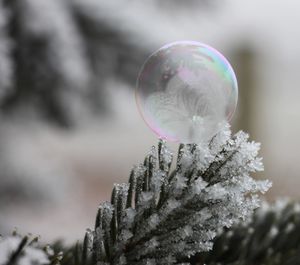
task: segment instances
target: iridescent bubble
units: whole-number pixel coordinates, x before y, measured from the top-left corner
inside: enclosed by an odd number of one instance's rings
[[[191,41],[179,41],[164,46],[150,56],[143,65],[137,81],[136,95],[136,99],[139,111],[147,124],[159,137],[172,141],[186,143],[198,143],[210,140],[218,131],[221,125],[225,120],[230,121],[236,107],[238,95],[238,89],[237,82],[234,71],[229,63],[223,55],[213,48],[202,43]]]

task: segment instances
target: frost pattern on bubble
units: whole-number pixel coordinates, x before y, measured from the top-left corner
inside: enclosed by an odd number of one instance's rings
[[[142,116],[149,127],[160,137],[172,141],[187,143],[198,143],[207,141],[220,130],[223,121],[231,119],[237,103],[238,90],[236,78],[233,69],[223,55],[214,49],[202,43],[187,41],[172,43],[163,47],[151,55],[144,64],[139,75],[137,84],[136,95],[137,104]]]

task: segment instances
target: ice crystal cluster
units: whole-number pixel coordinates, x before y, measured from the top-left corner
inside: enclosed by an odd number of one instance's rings
[[[213,248],[213,240],[222,228],[231,226],[241,220],[245,220],[259,205],[258,193],[265,193],[272,184],[268,181],[259,181],[252,178],[249,173],[264,170],[261,158],[257,157],[260,144],[248,141],[248,135],[242,131],[232,136],[228,124],[224,124],[224,129],[219,133],[207,144],[180,144],[176,164],[172,165],[173,154],[167,147],[165,142],[161,140],[158,145],[158,151],[153,147],[151,151],[146,157],[143,164],[136,166],[131,172],[128,184],[115,185],[112,192],[111,201],[103,203],[99,206],[94,232],[89,231],[86,238],[89,238],[94,261],[99,265],[125,264],[136,265],[145,265],[190,264],[190,257]]]

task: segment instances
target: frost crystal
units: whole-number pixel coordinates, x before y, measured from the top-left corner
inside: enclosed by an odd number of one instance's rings
[[[93,248],[97,264],[128,264],[132,265],[145,264],[190,264],[189,259],[193,256],[211,249],[213,245],[213,240],[224,227],[229,227],[241,220],[246,220],[259,205],[259,199],[257,193],[265,193],[272,184],[268,181],[257,181],[251,177],[250,173],[263,170],[262,159],[257,157],[260,145],[254,142],[249,142],[247,133],[240,132],[232,137],[228,124],[224,124],[224,128],[209,143],[198,145],[194,144],[180,145],[175,170],[171,171],[171,166],[173,154],[166,146],[164,141],[159,142],[157,155],[154,148],[145,158],[144,163],[134,168],[130,176],[128,185],[115,185],[110,203],[101,204],[97,215]],[[276,235],[276,230],[272,230],[272,234]]]

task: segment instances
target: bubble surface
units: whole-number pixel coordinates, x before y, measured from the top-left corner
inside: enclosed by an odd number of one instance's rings
[[[237,104],[238,92],[237,82],[234,71],[229,63],[223,55],[213,48],[203,43],[191,41],[179,41],[164,46],[152,54],[143,65],[137,80],[136,95],[137,106],[143,118],[149,127],[161,138],[175,142],[190,143],[198,143],[210,140],[218,131],[221,125],[225,120],[229,121],[233,114]]]

